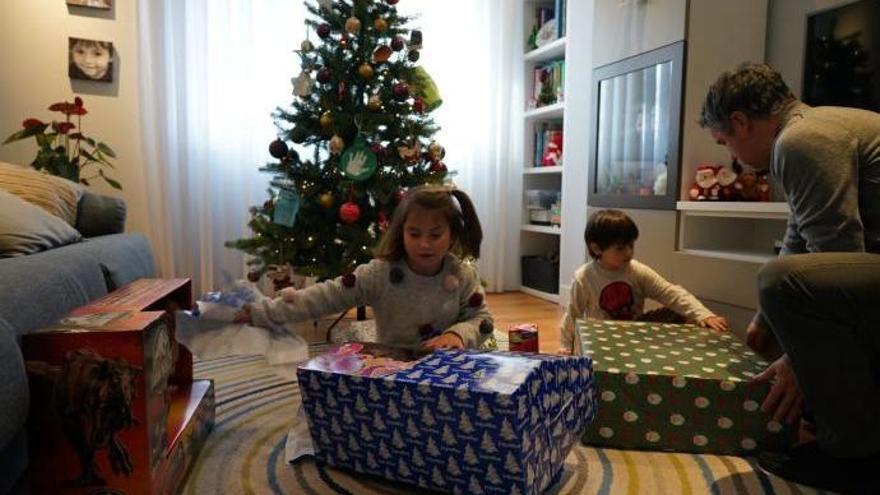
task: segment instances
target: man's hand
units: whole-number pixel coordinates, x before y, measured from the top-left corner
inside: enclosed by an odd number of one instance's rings
[[[704,328],[709,328],[713,329],[717,331],[725,332],[729,331],[729,325],[725,317],[720,316],[714,315],[704,319],[699,322],[699,325]]]
[[[764,325],[760,317],[756,316],[746,328],[746,342],[748,346],[757,353],[769,360],[777,360],[783,353],[775,336],[769,328]]]
[[[422,346],[425,349],[433,350],[443,348],[456,348],[460,349],[465,347],[463,341],[457,334],[451,332],[447,332],[424,342]]]
[[[764,371],[753,379],[751,383],[762,382],[772,382],[771,390],[762,404],[761,409],[764,413],[772,412],[774,420],[793,424],[801,417],[804,399],[796,377],[792,368],[787,354],[783,354]]]

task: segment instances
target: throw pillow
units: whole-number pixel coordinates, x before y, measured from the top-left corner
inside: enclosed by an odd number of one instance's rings
[[[79,185],[65,179],[48,175],[27,167],[0,162],[0,188],[29,202],[60,218],[73,227],[77,217],[77,202],[82,193]]]
[[[0,188],[0,258],[30,254],[80,241],[82,237],[79,232],[59,218],[32,204]]]

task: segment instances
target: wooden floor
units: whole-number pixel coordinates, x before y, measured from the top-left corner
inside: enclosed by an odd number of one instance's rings
[[[506,331],[512,325],[523,323],[534,323],[538,325],[539,331],[539,343],[541,352],[551,353],[556,351],[559,347],[560,336],[559,327],[562,311],[558,305],[520,292],[508,292],[504,293],[487,293],[487,305],[494,318],[496,328]],[[324,330],[301,334],[307,340],[311,342],[323,341],[326,337]],[[356,311],[351,310],[346,315],[341,325],[354,320]],[[369,308],[367,314],[368,319],[373,317]]]

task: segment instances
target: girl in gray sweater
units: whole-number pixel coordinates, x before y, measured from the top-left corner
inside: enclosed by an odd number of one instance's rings
[[[493,320],[486,307],[484,292],[475,265],[467,260],[478,258],[482,236],[481,226],[470,198],[462,191],[441,186],[422,186],[410,190],[395,210],[388,228],[376,249],[374,260],[358,267],[352,272],[301,290],[284,289],[278,298],[244,306],[242,319],[259,326],[267,326],[312,319],[358,306],[372,305],[376,323],[377,339],[381,343],[407,347],[440,348],[481,348],[493,332]]]

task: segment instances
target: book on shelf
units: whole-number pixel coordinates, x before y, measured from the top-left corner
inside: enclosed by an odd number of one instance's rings
[[[536,66],[533,70],[533,90],[529,105],[533,108],[541,107],[559,102],[564,101],[564,93],[565,61],[560,59]]]
[[[555,0],[555,11],[557,14],[556,18],[557,38],[563,38],[566,34],[566,20],[567,0]]]
[[[555,124],[546,123],[535,127],[535,145],[533,161],[535,167],[546,166],[561,166],[563,163],[563,132],[561,124]]]

